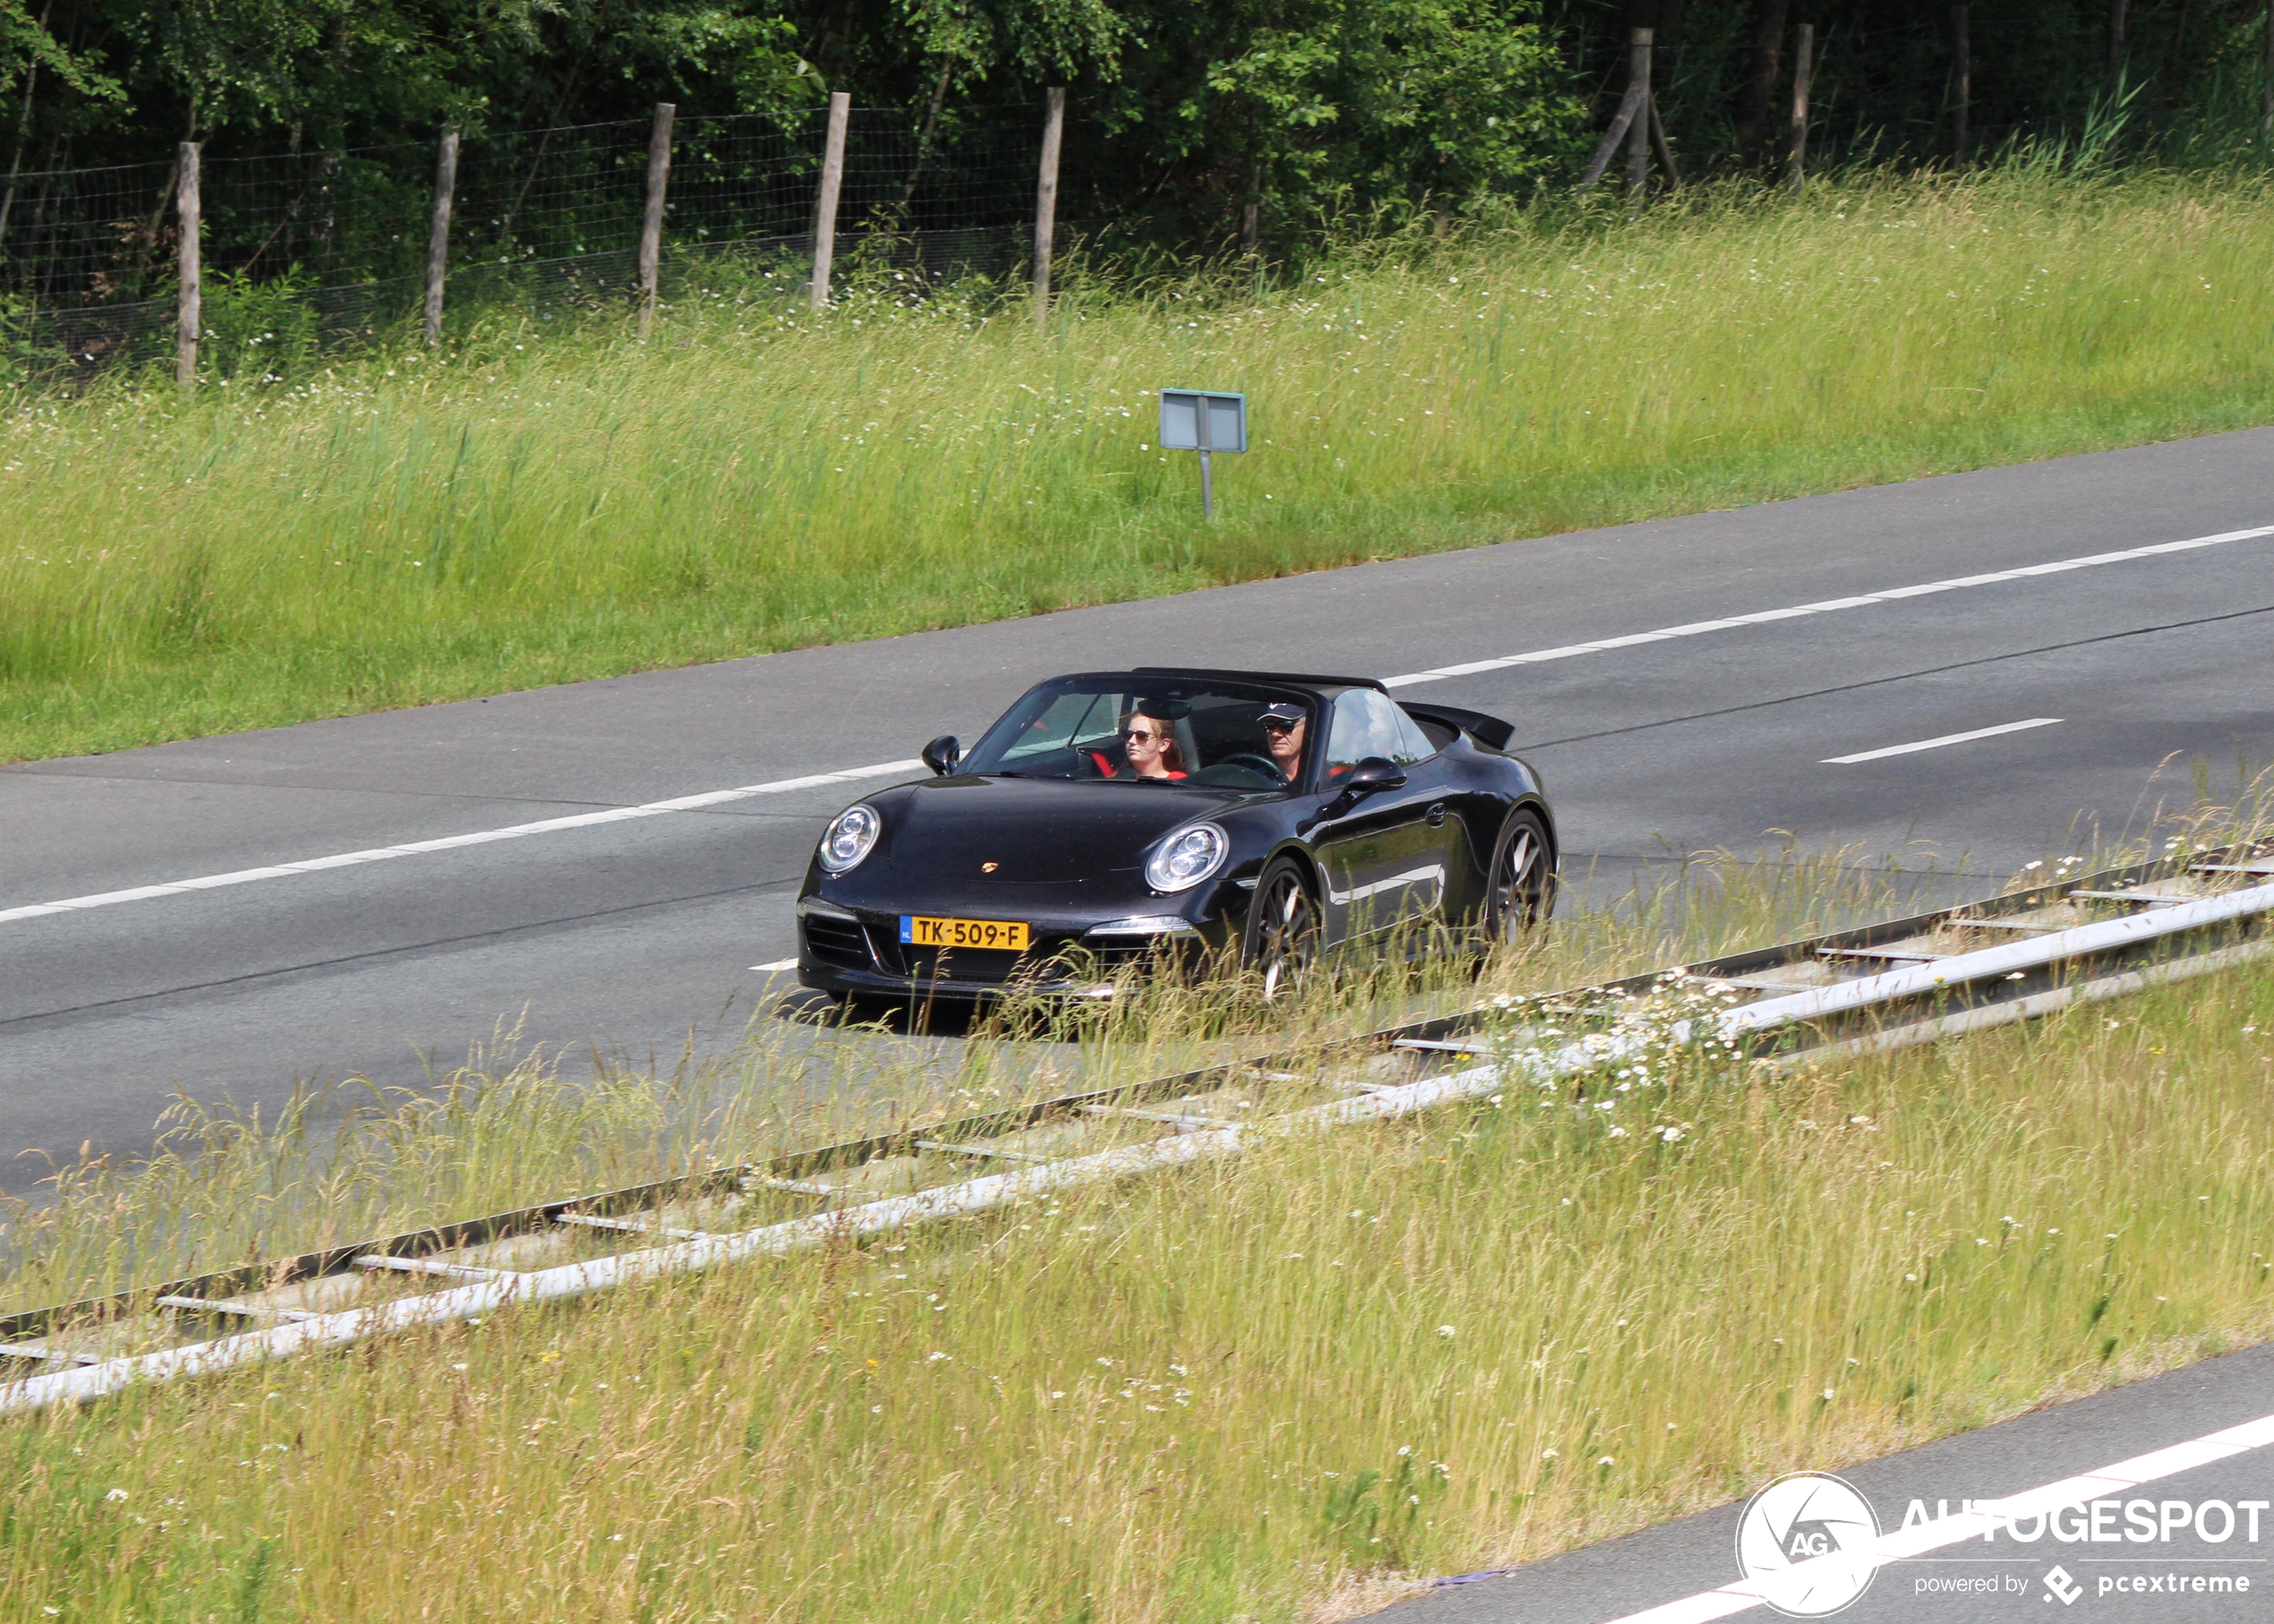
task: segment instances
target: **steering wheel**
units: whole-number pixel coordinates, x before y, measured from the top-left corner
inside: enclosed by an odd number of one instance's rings
[[[1236,752],[1224,756],[1210,765],[1213,766],[1238,766],[1245,769],[1263,772],[1275,780],[1286,782],[1286,777],[1276,762],[1267,756],[1253,752]]]

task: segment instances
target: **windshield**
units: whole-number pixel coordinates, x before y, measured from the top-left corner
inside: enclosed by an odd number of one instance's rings
[[[1301,739],[1316,730],[1317,699],[1301,690],[1136,674],[1064,679],[1039,686],[1022,697],[976,744],[959,769],[972,774],[1264,790],[1283,788],[1304,773]]]

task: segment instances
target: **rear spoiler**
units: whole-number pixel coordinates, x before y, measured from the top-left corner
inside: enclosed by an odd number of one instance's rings
[[[1402,709],[1416,718],[1433,721],[1458,728],[1468,733],[1489,749],[1504,752],[1515,731],[1513,724],[1487,714],[1455,706],[1413,701],[1399,701]]]

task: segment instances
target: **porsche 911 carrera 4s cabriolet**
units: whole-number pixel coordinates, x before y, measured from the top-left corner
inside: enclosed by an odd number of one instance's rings
[[[1509,723],[1455,706],[1397,701],[1373,679],[1173,668],[1058,676],[1029,690],[965,754],[953,737],[933,740],[922,756],[935,775],[864,797],[827,825],[799,896],[799,978],[805,987],[842,997],[985,999],[1015,987],[1056,996],[1107,996],[1132,967],[1168,959],[1246,965],[1273,995],[1319,955],[1418,923],[1504,940],[1546,917],[1553,906],[1559,854],[1554,822],[1535,773],[1507,750]]]

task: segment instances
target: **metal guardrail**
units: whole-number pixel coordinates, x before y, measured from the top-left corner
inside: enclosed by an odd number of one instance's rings
[[[0,1388],[0,1415],[98,1397],[135,1382],[199,1375],[530,1303],[574,1296],[997,1208],[1064,1189],[1230,1156],[1263,1133],[1399,1115],[1523,1083],[1552,1087],[1595,1074],[1656,1045],[1712,1041],[1743,1057],[1778,1064],[1919,1044],[2213,971],[2274,952],[2274,842],[2262,842],[2112,869],[1951,908],[1599,986],[1412,1023],[1304,1051],[1315,1077],[1291,1076],[1271,1055],[592,1195],[0,1319],[0,1357],[36,1367]],[[966,1177],[975,1162],[1004,1169]]]

